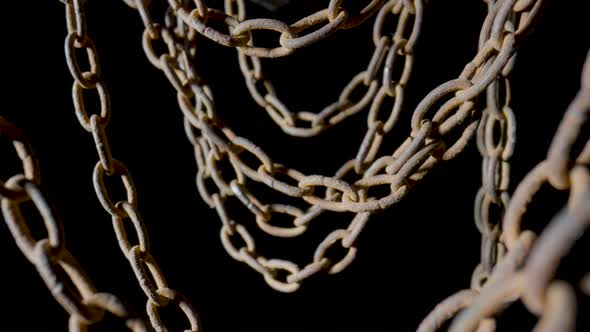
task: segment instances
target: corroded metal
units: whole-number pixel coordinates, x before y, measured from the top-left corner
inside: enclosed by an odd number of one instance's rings
[[[357,14],[347,10],[343,0],[331,0],[327,8],[291,24],[272,19],[258,18],[247,19],[244,0],[226,0],[223,11],[209,8],[203,0],[186,1],[170,0],[165,20],[160,23],[153,21],[148,0],[123,0],[137,11],[145,29],[140,39],[148,61],[163,74],[176,92],[187,138],[193,147],[197,166],[196,187],[204,202],[218,213],[220,224],[220,241],[230,257],[251,267],[274,289],[283,292],[297,292],[304,280],[318,273],[339,274],[353,262],[359,250],[356,241],[373,214],[396,204],[439,163],[458,156],[474,136],[482,159],[482,184],[476,196],[474,211],[475,223],[482,236],[481,259],[473,274],[471,287],[453,294],[436,306],[417,329],[421,332],[435,331],[455,315],[449,331],[495,331],[497,312],[516,301],[522,301],[526,309],[539,318],[536,331],[569,331],[575,329],[575,287],[554,277],[561,260],[590,224],[590,140],[576,156],[572,146],[589,137],[583,132],[590,110],[590,59],[586,60],[580,91],[567,110],[545,159],[529,172],[509,199],[510,159],[514,151],[516,124],[510,101],[509,75],[513,68],[516,52],[536,20],[544,0],[486,0],[488,13],[482,23],[477,52],[458,75],[428,92],[412,111],[404,107],[403,99],[413,70],[415,45],[418,41],[425,8],[423,0],[370,0]],[[198,315],[185,295],[171,288],[150,249],[149,236],[137,206],[138,196],[129,168],[113,156],[106,131],[112,110],[107,87],[102,80],[98,49],[88,33],[83,0],[65,0],[67,34],[64,45],[67,67],[73,79],[72,100],[75,116],[96,146],[97,162],[91,175],[97,198],[112,222],[116,239],[146,299],[146,312],[155,331],[168,331],[158,312],[169,305],[183,312],[189,331],[200,331]],[[70,314],[69,330],[78,332],[103,319],[105,313],[112,313],[134,331],[147,331],[145,323],[129,314],[125,306],[112,294],[98,292],[65,244],[65,232],[54,208],[42,190],[38,163],[24,134],[12,123],[0,117],[0,137],[12,142],[23,168],[0,185],[0,200],[4,220],[23,255],[32,263],[58,303]],[[311,174],[279,163],[251,139],[243,137],[224,124],[216,112],[214,93],[195,70],[196,38],[201,35],[236,50],[238,63],[251,97],[286,134],[303,137],[319,135],[357,113],[366,112],[365,132],[353,159],[345,160],[335,174]],[[342,29],[354,27],[374,15],[373,50],[367,57],[365,69],[353,76],[331,103],[318,112],[290,111],[263,72],[261,58],[285,56]],[[267,257],[270,250],[260,250],[249,230],[227,208],[230,199],[249,211],[238,217],[252,219],[264,233],[280,238],[300,237],[327,210],[351,217],[348,226],[331,230],[310,252],[311,259],[302,266],[286,258]],[[520,225],[528,205],[543,184],[569,192],[569,202],[538,236]],[[401,112],[408,112],[411,133],[391,151],[383,151],[382,143],[398,124]],[[40,213],[47,236],[38,240],[32,236],[20,206],[30,201]],[[258,29],[275,31],[279,36],[276,48],[262,48],[254,45],[251,33]],[[115,202],[106,177],[116,178],[124,189],[125,199]],[[99,112],[90,115],[85,93],[96,93],[98,104],[91,107]],[[590,292],[588,274],[579,282],[583,291]],[[225,23],[227,32],[214,29],[207,22]],[[485,108],[479,109],[478,99],[485,99]],[[257,197],[258,189],[271,194]],[[298,203],[283,203],[286,197]],[[333,247],[341,247],[337,258]]]

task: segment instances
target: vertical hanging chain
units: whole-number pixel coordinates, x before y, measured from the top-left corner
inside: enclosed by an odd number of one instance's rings
[[[70,316],[68,325],[70,332],[86,331],[88,326],[102,321],[106,313],[110,313],[119,319],[126,327],[135,332],[148,332],[147,328],[142,320],[130,315],[128,308],[113,294],[98,291],[79,263],[66,247],[63,223],[58,217],[55,209],[41,188],[38,162],[27,139],[20,129],[10,122],[0,117],[0,138],[9,140],[13,145],[22,163],[23,171],[12,176],[5,183],[0,181],[0,203],[4,221],[22,254],[33,264],[54,298]],[[23,205],[31,202],[35,210],[41,217],[47,237],[40,239],[34,237],[29,227],[33,222],[32,218],[23,216]]]
[[[501,230],[501,224],[509,199],[508,191],[510,176],[510,166],[509,162],[514,150],[516,131],[516,122],[514,114],[510,107],[511,95],[510,85],[508,77],[513,67],[516,57],[516,53],[486,89],[486,107],[482,114],[482,118],[477,130],[476,137],[477,146],[482,158],[482,185],[476,195],[474,206],[474,215],[475,225],[482,235],[481,246],[481,262],[475,270],[472,279],[472,287],[480,288],[489,276],[498,260],[503,256],[505,249],[504,245],[500,242]],[[514,31],[514,17],[505,23],[508,30]],[[488,11],[492,11],[496,5],[496,1],[487,1]],[[483,32],[480,37],[483,41],[491,31]]]
[[[188,300],[181,293],[169,288],[157,262],[150,252],[147,230],[138,211],[137,194],[131,175],[124,163],[112,157],[110,146],[105,130],[111,114],[111,107],[107,88],[101,78],[97,52],[93,41],[87,33],[84,6],[84,0],[67,0],[65,4],[68,33],[65,42],[66,62],[74,80],[72,91],[74,110],[82,128],[92,135],[99,158],[93,172],[93,184],[98,199],[105,211],[110,214],[117,239],[124,255],[129,262],[141,288],[147,297],[147,312],[153,327],[159,332],[168,331],[159,315],[159,309],[172,305],[177,306],[188,319],[191,331],[199,331],[199,323],[197,315]],[[127,197],[123,201],[112,201],[113,193],[105,183],[105,176],[118,178],[123,186]],[[85,104],[84,93],[95,92],[99,97],[98,113],[89,114],[89,105]],[[88,56],[89,70],[83,70],[78,66],[77,55],[81,50]],[[138,240],[137,245],[128,240],[125,223],[131,224]],[[141,17],[150,20],[145,14]],[[158,32],[151,31],[154,35]]]
[[[356,11],[349,11],[343,3],[343,0],[331,0],[328,7],[305,17],[290,25],[277,19],[260,18],[244,20],[240,20],[220,10],[209,8],[203,0],[193,0],[193,8],[186,7],[186,1],[176,0],[167,0],[175,16],[183,20],[185,24],[189,26],[201,35],[222,45],[239,48],[248,55],[259,57],[268,57],[272,58],[286,56],[298,49],[305,47],[325,39],[338,30],[351,28],[359,25],[373,15],[381,6],[385,0],[367,0],[365,6],[359,6],[360,10]],[[263,30],[279,33],[278,46],[272,47],[259,47],[252,44],[252,31]],[[134,9],[138,5],[132,0],[123,0]],[[214,21],[218,25],[210,25]],[[233,0],[227,0],[226,4]]]

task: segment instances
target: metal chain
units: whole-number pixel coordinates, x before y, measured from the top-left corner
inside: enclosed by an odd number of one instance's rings
[[[516,121],[510,105],[511,90],[508,76],[512,70],[516,56],[516,53],[486,90],[486,105],[476,135],[477,146],[482,158],[482,185],[476,195],[474,207],[474,217],[476,226],[482,235],[481,248],[481,263],[476,267],[472,279],[472,287],[479,289],[487,279],[497,261],[501,258],[505,250],[504,245],[500,242],[501,224],[509,198],[508,190],[510,175],[510,166],[509,162],[514,150],[516,130]],[[497,1],[487,1],[488,11],[493,11]],[[481,32],[480,40],[487,39],[491,30]],[[506,24],[510,30],[514,31],[514,22],[509,20]],[[486,44],[480,43],[480,49]]]
[[[573,286],[564,281],[556,279],[556,272],[561,260],[571,249],[576,241],[586,230],[590,224],[590,139],[581,129],[589,121],[590,107],[590,51],[583,69],[581,89],[565,113],[549,149],[547,158],[531,170],[519,184],[508,207],[502,223],[503,231],[501,239],[506,245],[508,252],[494,268],[487,281],[480,290],[463,290],[442,301],[424,320],[417,331],[424,332],[436,331],[444,322],[456,315],[449,331],[493,331],[495,327],[494,315],[519,299],[530,312],[540,318],[534,331],[573,331],[575,327],[577,302]],[[545,183],[558,190],[569,190],[568,203],[548,224],[539,236],[529,230],[521,230],[521,223],[528,206]],[[578,155],[573,155],[572,147],[576,142],[585,143],[584,147]],[[587,284],[589,278],[587,274],[581,281],[582,287]]]
[[[185,58],[180,57],[187,52],[182,47],[187,44],[179,38],[176,50],[169,46],[169,54],[160,56],[161,59],[166,59],[173,69],[167,70],[165,65],[154,63],[155,67],[162,68],[178,93],[181,108],[186,116],[185,126],[188,138],[195,145],[195,153],[200,172],[197,176],[197,186],[204,200],[218,211],[223,225],[221,232],[222,243],[230,256],[249,265],[264,276],[265,280],[274,288],[283,291],[293,291],[298,289],[300,281],[324,269],[334,273],[339,272],[351,263],[355,256],[357,249],[351,246],[370,217],[368,213],[357,213],[347,229],[338,229],[329,234],[319,246],[314,255],[314,260],[301,269],[291,262],[277,259],[268,259],[257,254],[252,238],[244,227],[240,225],[236,230],[235,222],[228,218],[224,203],[230,195],[239,199],[255,216],[256,221],[260,228],[272,235],[284,237],[297,236],[306,231],[306,225],[323,211],[315,207],[311,207],[305,212],[296,207],[282,204],[272,204],[262,205],[244,186],[245,173],[258,178],[262,181],[272,182],[275,187],[285,192],[297,195],[301,189],[272,179],[264,170],[274,168],[276,173],[280,172],[296,180],[303,176],[296,171],[282,168],[279,164],[273,164],[263,151],[244,138],[234,137],[232,148],[236,150],[220,156],[214,145],[196,136],[189,124],[198,124],[201,120],[195,118],[194,110],[203,107],[208,116],[214,114],[210,90],[206,85],[202,88],[192,83],[189,93],[187,75],[172,79],[168,72],[179,72]],[[222,158],[229,159],[236,174],[236,181],[224,181],[216,165]],[[242,165],[235,165],[236,153],[249,152],[263,163],[259,168],[250,168],[237,160]],[[291,215],[294,219],[292,228],[277,227],[270,224],[272,213]],[[339,240],[348,251],[344,258],[328,260],[325,253]],[[248,245],[243,248],[235,248],[230,238],[233,234],[239,234],[242,242]],[[219,187],[220,193],[209,193],[204,183],[208,180],[212,181],[214,186]],[[212,130],[208,132],[215,142],[227,146]],[[281,270],[287,270],[287,276],[280,281],[275,279]],[[353,164],[349,161],[340,172],[343,177]],[[180,26],[173,28],[168,25],[169,30],[182,31],[187,29]],[[224,127],[223,132],[227,135],[233,136],[232,131]],[[190,96],[195,96],[195,107],[190,102]],[[170,19],[166,22],[175,22],[179,24],[178,20]],[[185,80],[185,85],[174,83]],[[175,56],[182,59],[171,60]],[[151,28],[146,25],[146,31]],[[150,54],[148,48],[145,53]]]
[[[350,264],[354,258],[357,250],[353,244],[372,212],[384,209],[396,203],[404,197],[412,185],[423,178],[440,160],[449,160],[461,152],[475,132],[479,121],[479,115],[474,108],[475,101],[507,66],[522,35],[527,32],[541,2],[529,2],[527,6],[516,6],[516,1],[502,1],[493,7],[483,24],[479,52],[465,68],[459,78],[443,84],[427,95],[417,107],[412,116],[410,137],[392,154],[376,158],[385,123],[376,119],[380,103],[369,114],[369,129],[357,157],[343,164],[335,176],[310,175],[274,162],[262,149],[246,138],[237,135],[216,116],[211,88],[202,84],[190,63],[192,50],[185,49],[191,34],[186,21],[171,18],[167,20],[168,33],[175,42],[166,42],[169,54],[162,54],[154,65],[163,70],[177,92],[180,107],[185,117],[185,133],[193,145],[198,168],[197,187],[204,201],[218,212],[222,224],[221,237],[225,248],[234,259],[244,262],[262,274],[271,287],[284,291],[295,291],[299,286],[299,280],[321,270],[337,273]],[[261,229],[274,236],[296,236],[303,233],[308,224],[325,210],[356,213],[348,228],[333,230],[317,248],[312,262],[300,269],[297,264],[289,261],[265,258],[256,252],[253,239],[244,226],[239,226],[228,214],[224,206],[227,200],[236,198],[252,213]],[[311,206],[307,208],[288,206],[262,202],[249,191],[249,181],[260,184],[288,196],[299,197]],[[273,226],[272,221],[277,212],[293,216],[292,227],[288,228]],[[327,249],[339,242],[347,251],[343,258],[325,259]],[[412,3],[392,0],[380,14],[388,14],[392,8],[422,8]],[[384,197],[374,197],[370,194],[378,187],[387,187],[391,192]],[[362,177],[354,182],[342,180],[354,170]],[[237,248],[229,238],[235,234],[239,235],[242,246]],[[288,276],[275,283],[279,270],[286,270]],[[220,163],[225,163],[232,174],[220,173]],[[508,26],[509,16],[515,17],[516,31]],[[244,161],[246,156],[259,162],[253,165]],[[153,23],[147,26],[144,35],[155,27]],[[435,110],[430,109],[436,104],[442,104]],[[175,11],[173,7],[169,12],[170,18]],[[243,11],[231,11],[239,16]],[[406,10],[408,14],[419,10]],[[446,138],[459,135],[458,139]]]
[[[343,89],[337,100],[316,113],[306,111],[292,113],[276,94],[273,84],[263,72],[260,58],[246,54],[242,49],[237,49],[240,68],[250,94],[256,103],[265,110],[274,122],[286,133],[293,136],[308,137],[317,135],[341,122],[345,119],[367,108],[371,109],[368,120],[368,125],[372,130],[368,131],[359,154],[366,155],[376,142],[396,124],[403,101],[404,92],[412,71],[414,55],[414,46],[419,37],[423,14],[423,4],[421,0],[411,1],[388,1],[379,9],[373,28],[373,41],[375,48],[366,69],[355,75]],[[231,3],[226,2],[225,12],[239,20],[245,20],[245,9],[235,12]],[[394,108],[380,118],[378,113],[387,97],[394,99]],[[384,27],[385,22],[396,21],[390,34]],[[351,100],[351,94],[361,92],[359,100]],[[235,0],[239,8],[243,8],[243,0]],[[388,17],[393,15],[396,19],[392,20]]]
[[[93,172],[93,184],[98,199],[105,211],[110,214],[117,239],[124,255],[129,262],[141,288],[147,297],[147,311],[152,325],[156,331],[168,331],[159,315],[159,309],[171,305],[177,306],[188,319],[191,331],[199,331],[199,323],[197,315],[188,301],[181,293],[169,288],[157,262],[150,252],[147,230],[138,212],[137,194],[131,175],[124,163],[112,157],[110,146],[105,130],[111,114],[111,108],[107,89],[101,79],[96,49],[92,40],[87,33],[83,0],[70,0],[65,2],[68,35],[65,42],[66,60],[74,81],[72,93],[75,112],[81,126],[92,135],[99,158]],[[105,183],[105,176],[118,178],[123,186],[126,199],[117,202],[113,201],[113,188],[109,188]],[[83,94],[94,90],[100,97],[99,113],[89,114]],[[76,56],[81,49],[88,55],[89,70],[85,71],[79,68]],[[139,243],[131,243],[127,236],[125,223],[131,223]],[[150,20],[144,11],[141,18]],[[146,40],[153,36],[147,32]]]
[[[290,25],[280,20],[264,18],[248,19],[239,19],[232,15],[220,10],[209,8],[203,0],[194,0],[190,2],[177,0],[167,0],[175,16],[180,18],[189,26],[200,34],[213,41],[225,46],[238,48],[242,52],[250,56],[275,58],[289,55],[297,49],[305,47],[322,40],[341,29],[347,29],[357,26],[369,18],[380,8],[385,0],[365,0],[366,5],[357,12],[347,10],[341,0],[331,0],[328,7],[307,16]],[[252,32],[256,30],[264,30],[279,33],[278,46],[270,48],[254,46],[252,42]],[[225,8],[235,8],[235,12],[239,13],[244,11],[245,6],[242,0],[224,0]],[[124,0],[128,5],[134,8],[138,7],[138,1]],[[216,28],[219,24],[223,28]],[[215,26],[209,23],[216,22]]]
[[[127,307],[115,295],[98,291],[75,258],[66,248],[63,224],[40,186],[40,174],[37,166],[38,162],[24,134],[15,125],[0,117],[0,138],[9,140],[14,146],[23,166],[23,172],[13,175],[5,183],[0,181],[0,203],[4,220],[22,254],[33,264],[54,298],[69,313],[69,332],[86,331],[88,326],[101,321],[107,312],[113,314],[129,329],[136,332],[144,332],[148,331],[141,319],[131,316]],[[29,226],[32,222],[23,216],[23,203],[31,202],[42,220],[48,237],[40,239],[34,239]]]
[[[262,205],[257,199],[244,188],[246,172],[257,177],[257,171],[244,165],[237,166],[235,162],[238,153],[250,153],[263,163],[258,170],[266,166],[275,168],[275,172],[280,172],[280,167],[272,163],[260,149],[244,138],[234,137],[231,153],[220,150],[201,136],[196,135],[192,126],[202,121],[192,112],[206,112],[208,119],[214,119],[214,107],[209,87],[197,84],[198,79],[189,62],[188,54],[195,51],[186,48],[187,40],[191,36],[190,27],[186,26],[182,20],[175,20],[172,15],[173,11],[169,10],[164,27],[152,21],[145,25],[144,37],[151,31],[159,28],[159,35],[168,37],[168,53],[156,57],[151,54],[153,48],[143,47],[148,58],[161,60],[151,63],[157,68],[161,69],[178,93],[179,104],[185,115],[185,128],[188,139],[193,143],[199,171],[197,175],[197,187],[205,202],[218,212],[222,225],[220,232],[221,241],[228,254],[236,260],[244,262],[263,275],[268,284],[275,289],[286,292],[294,291],[299,288],[300,281],[328,267],[330,262],[326,256],[326,251],[339,239],[349,251],[343,260],[337,259],[330,270],[336,273],[351,262],[357,249],[352,246],[354,241],[368,220],[368,213],[359,214],[348,229],[336,231],[323,241],[314,256],[314,260],[301,269],[292,262],[278,259],[269,259],[257,254],[254,242],[247,229],[229,218],[225,205],[230,197],[242,203],[254,214],[257,224],[268,233],[284,237],[297,236],[306,230],[306,222],[322,211],[311,207],[307,213],[296,207],[283,204]],[[270,216],[280,214],[293,217],[294,227],[290,228],[274,226],[269,223]],[[225,180],[219,170],[217,164],[222,161],[229,162],[235,173],[235,180]],[[226,145],[211,128],[209,136],[219,144]],[[300,191],[298,187],[278,184],[278,187],[286,191]],[[297,178],[302,176],[294,171],[285,169],[284,175]],[[147,4],[138,2],[136,7],[142,12],[149,12]],[[218,192],[208,192],[207,180],[211,187],[217,188]],[[224,134],[232,136],[231,130],[224,128]],[[235,242],[241,242],[246,246],[236,248]],[[286,271],[287,275],[277,280],[282,271]],[[195,98],[195,105],[191,104],[190,98]]]
[[[514,63],[515,49],[530,29],[543,0],[487,0],[488,13],[481,29],[478,53],[458,77],[432,90],[418,105],[411,118],[411,134],[391,155],[377,156],[382,138],[396,123],[413,60],[413,48],[422,18],[421,0],[372,1],[358,14],[351,17],[338,0],[331,0],[329,8],[290,26],[278,21],[263,19],[245,20],[242,0],[226,1],[225,13],[207,8],[203,1],[195,0],[195,8],[187,15],[188,2],[172,1],[163,26],[152,21],[147,0],[123,0],[138,11],[144,24],[143,44],[148,60],[163,72],[177,92],[179,104],[184,116],[186,134],[193,146],[198,169],[196,183],[203,200],[218,213],[221,223],[220,240],[230,256],[258,271],[272,288],[285,292],[296,291],[304,279],[323,270],[338,274],[354,260],[357,250],[355,242],[372,213],[395,204],[440,161],[454,158],[474,135],[483,160],[482,185],[476,197],[475,219],[482,236],[482,261],[474,273],[472,288],[460,291],[441,302],[420,325],[418,332],[434,331],[455,315],[449,331],[495,331],[495,314],[519,299],[539,319],[535,331],[569,331],[575,328],[576,299],[572,285],[555,277],[561,258],[567,254],[590,223],[590,140],[583,131],[590,114],[590,51],[584,67],[580,92],[569,106],[545,158],[519,183],[512,200],[508,200],[509,160],[513,151],[515,125],[510,103],[509,74]],[[146,228],[138,212],[137,194],[127,167],[112,156],[105,130],[111,113],[108,91],[102,81],[96,47],[87,33],[83,0],[64,0],[68,33],[65,42],[66,61],[74,82],[72,94],[75,113],[83,129],[92,134],[99,159],[92,174],[96,194],[105,211],[111,215],[117,240],[148,300],[146,310],[156,331],[167,331],[159,315],[160,309],[174,303],[186,315],[192,331],[199,331],[199,320],[185,296],[169,288],[150,249]],[[345,162],[334,176],[310,175],[274,162],[259,146],[235,133],[217,118],[211,89],[203,84],[193,67],[196,33],[238,40],[238,54],[247,85],[265,85],[267,93],[251,93],[287,133],[306,137],[320,132],[307,131],[316,125],[335,124],[370,104],[368,128],[356,158]],[[56,300],[70,314],[69,331],[85,331],[110,312],[133,331],[148,331],[143,322],[132,316],[114,294],[99,293],[65,245],[63,226],[41,188],[38,163],[23,132],[0,116],[0,136],[11,141],[22,164],[23,171],[0,183],[0,203],[4,219],[20,251],[35,267]],[[328,20],[323,32],[357,25],[379,9],[374,31],[375,50],[367,69],[354,77],[338,99],[344,106],[325,109],[318,114],[303,112],[292,114],[275,95],[271,83],[262,77],[259,56],[284,54],[284,43],[304,43],[312,34],[296,38],[298,32]],[[246,228],[231,217],[228,200],[239,202],[252,213],[259,228],[277,237],[293,237],[304,233],[312,220],[328,210],[355,214],[347,229],[335,229],[317,246],[312,261],[302,268],[288,260],[267,258],[257,253],[255,241]],[[543,184],[569,192],[568,204],[553,218],[539,236],[529,230],[521,230],[523,215]],[[257,183],[287,196],[298,197],[305,208],[279,203],[262,203],[249,188]],[[33,237],[20,205],[30,201],[42,218],[48,237],[38,240]],[[281,32],[281,48],[263,49],[251,45],[251,30],[268,29]],[[127,197],[115,203],[113,192],[105,185],[105,175],[120,178]],[[381,35],[383,16],[391,14],[400,15],[394,36]],[[208,18],[223,19],[230,32],[226,36],[205,25]],[[377,120],[385,96],[396,99],[386,121]],[[95,91],[100,101],[94,113],[89,111],[83,94]],[[292,217],[292,227],[277,226],[270,222],[278,214]],[[349,97],[362,82],[368,93],[358,102],[350,102]],[[396,56],[405,56],[399,80],[391,77]],[[382,198],[370,194],[378,186],[389,186],[390,194]],[[403,36],[409,16],[414,16],[414,27],[408,39]],[[475,104],[486,91],[486,109],[478,114]],[[579,281],[583,292],[590,293],[590,273]],[[347,253],[336,258],[329,252],[338,243]],[[152,43],[164,42],[167,51],[158,56]],[[89,69],[80,68],[78,55],[85,52]],[[127,235],[129,221],[138,241],[132,244]],[[295,124],[301,120],[310,122],[312,127],[303,129]],[[574,155],[576,143],[586,143],[580,152]],[[383,66],[381,85],[376,77]],[[245,155],[258,161],[254,165],[246,160]],[[342,16],[341,23],[328,28]]]

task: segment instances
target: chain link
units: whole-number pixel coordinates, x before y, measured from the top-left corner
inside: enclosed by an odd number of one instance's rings
[[[373,15],[383,4],[384,0],[370,0],[359,12],[350,12],[344,8],[341,0],[331,0],[328,8],[316,12],[299,20],[291,25],[276,19],[259,18],[245,19],[245,5],[243,0],[225,0],[225,11],[209,8],[203,0],[194,0],[191,7],[185,2],[178,0],[167,0],[175,15],[183,20],[185,24],[207,38],[227,47],[235,47],[248,56],[276,58],[288,55],[294,51],[325,39],[338,30],[351,28],[359,25]],[[261,47],[253,45],[252,32],[256,30],[273,31],[279,33],[278,46],[274,47]],[[224,27],[218,28],[208,23],[214,22]],[[311,32],[304,32],[311,29]]]

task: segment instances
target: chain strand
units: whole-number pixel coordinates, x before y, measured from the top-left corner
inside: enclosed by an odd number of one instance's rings
[[[131,315],[128,309],[115,295],[98,291],[75,258],[66,248],[63,224],[57,215],[56,210],[41,189],[38,162],[26,138],[20,129],[0,116],[0,138],[6,139],[13,143],[23,166],[24,171],[11,176],[6,183],[0,183],[0,203],[4,221],[22,254],[32,263],[54,298],[70,316],[69,327],[70,332],[86,331],[88,326],[102,321],[106,313],[111,313],[130,330],[136,332],[147,332],[148,330],[142,320]],[[29,226],[33,222],[24,217],[22,204],[31,202],[43,221],[47,237],[40,239],[34,239]]]
[[[92,135],[99,158],[94,168],[92,179],[97,198],[106,212],[111,216],[114,230],[122,252],[129,262],[141,288],[147,297],[147,311],[152,325],[157,332],[168,331],[158,313],[159,308],[166,307],[173,304],[180,308],[190,323],[190,331],[199,331],[199,323],[195,312],[190,304],[182,294],[169,288],[157,262],[150,252],[147,230],[138,211],[137,194],[130,172],[123,162],[113,158],[108,137],[105,132],[111,113],[111,107],[107,89],[101,79],[96,49],[93,42],[87,33],[83,0],[71,0],[65,3],[68,33],[66,40],[66,61],[74,80],[72,93],[75,112],[82,128]],[[84,100],[84,92],[93,90],[99,94],[99,113],[89,115]],[[105,176],[119,179],[124,189],[126,199],[119,201],[113,201],[113,188],[106,185]],[[91,66],[89,71],[81,72],[76,57],[76,49],[85,49]],[[132,223],[139,244],[129,243],[124,223]],[[149,13],[142,6],[145,1],[135,2],[144,22],[148,24],[151,19]],[[147,40],[160,35],[157,27],[150,25],[143,37]],[[177,72],[170,70],[171,81],[178,80]],[[162,56],[160,63],[165,64],[168,59]]]

